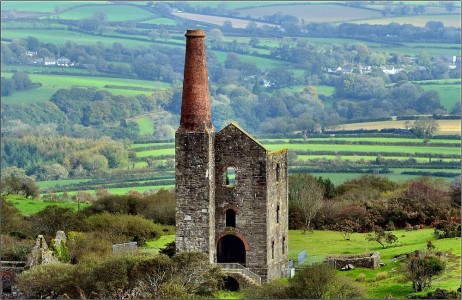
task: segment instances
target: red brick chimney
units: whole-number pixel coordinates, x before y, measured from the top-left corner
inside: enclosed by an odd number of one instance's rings
[[[205,32],[201,29],[186,30],[186,49],[183,88],[180,127],[188,131],[196,131],[212,127],[210,105],[208,82],[208,75],[206,61],[205,38]]]

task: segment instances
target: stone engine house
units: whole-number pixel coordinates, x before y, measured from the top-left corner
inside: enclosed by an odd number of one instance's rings
[[[239,264],[261,277],[264,282],[288,275],[288,176],[287,149],[270,151],[242,129],[236,123],[231,123],[217,133],[211,123],[211,118],[205,46],[205,34],[203,30],[188,30],[186,34],[186,52],[180,125],[175,135],[176,169],[176,195],[177,199],[176,224],[176,242],[177,252],[186,251],[200,251],[208,254],[211,263]]]

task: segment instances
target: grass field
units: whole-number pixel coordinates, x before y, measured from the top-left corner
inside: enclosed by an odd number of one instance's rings
[[[149,24],[164,25],[177,25],[177,21],[172,19],[160,17],[161,18],[156,18],[149,20],[141,22],[143,23]]]
[[[268,144],[270,145],[265,145],[267,149],[271,151],[283,148],[288,148],[289,150],[316,151],[354,151],[359,153],[363,152],[367,152],[386,153],[390,152],[405,153],[422,153],[445,154],[460,154],[460,148],[452,147],[453,148],[445,147],[441,147],[425,146],[419,147],[415,146],[411,147],[407,147],[390,145],[337,145],[333,144],[329,145],[317,144]]]
[[[82,4],[75,1],[2,1],[2,10],[11,10],[31,12],[36,12],[53,13],[57,10],[61,10],[67,8],[73,7],[77,5]],[[85,4],[101,4],[101,1],[85,1]]]
[[[397,17],[393,17],[372,19],[370,18],[362,20],[353,21],[352,23],[378,25],[386,25],[393,22],[401,24],[409,24],[420,27],[424,27],[427,22],[437,20],[442,22],[445,27],[461,27],[461,17],[460,13],[458,14],[444,14],[436,15],[438,14],[426,15],[426,14],[415,16]]]
[[[79,203],[71,201],[64,202],[56,201],[44,201],[33,199],[24,198],[23,196],[9,195],[6,199],[11,202],[15,204],[15,207],[19,209],[23,215],[29,216],[38,212],[42,210],[46,207],[51,205],[55,205],[64,208],[70,208],[77,211],[79,207],[82,209],[90,205],[87,203]]]
[[[376,11],[339,5],[314,3],[312,4],[286,5],[278,6],[273,6],[259,7],[239,10],[241,16],[245,16],[249,15],[255,18],[262,18],[266,15],[272,15],[279,12],[284,15],[292,15],[305,20],[305,22],[336,22],[349,21],[359,19],[378,18],[382,17],[380,11]]]
[[[139,127],[139,135],[150,135],[154,134],[154,125],[152,119],[148,117],[142,117],[140,118],[135,118],[134,120],[138,123]]]
[[[68,185],[81,183],[90,181],[92,179],[66,179],[64,180],[55,180],[41,181],[37,181],[36,183],[40,188],[44,188],[58,186],[63,186]]]
[[[397,269],[399,263],[392,259],[394,256],[411,252],[415,250],[425,250],[427,241],[431,240],[438,251],[451,251],[455,257],[449,261],[446,273],[433,281],[432,289],[439,288],[443,288],[455,290],[460,286],[460,257],[461,253],[460,238],[436,240],[432,233],[433,229],[429,228],[415,231],[410,231],[398,230],[393,232],[398,238],[398,245],[384,249],[377,243],[365,241],[365,234],[353,233],[349,241],[343,239],[340,233],[331,231],[314,231],[304,236],[300,231],[293,230],[289,231],[289,259],[296,259],[298,253],[304,250],[308,251],[308,258],[307,263],[322,261],[326,255],[337,254],[358,254],[373,251],[380,251],[381,261],[387,265],[376,270],[360,268],[341,274],[355,279],[361,273],[366,274],[366,280],[365,285],[368,292],[368,296],[372,298],[384,298],[386,294],[391,294],[395,298],[404,298],[413,291],[409,282],[403,283],[399,281],[400,276],[392,271]],[[379,281],[375,281],[375,275],[380,272],[388,272],[389,276],[386,280]]]
[[[406,129],[405,121],[400,121],[387,121],[371,122],[359,123],[343,124],[338,126],[339,129],[344,130],[371,129],[375,129],[394,128],[399,128]],[[453,134],[460,135],[461,131],[461,120],[437,120],[439,125],[439,129],[436,133],[436,135],[449,135]]]
[[[240,19],[228,17],[215,16],[200,14],[188,13],[184,12],[178,13],[180,12],[174,12],[171,14],[177,17],[186,19],[194,21],[202,22],[216,25],[221,26],[223,25],[225,21],[231,21],[233,28],[246,28],[250,22],[253,22],[259,27],[266,25],[271,26],[279,26],[277,25],[263,22],[259,22],[251,21]]]
[[[454,105],[460,105],[461,97],[461,87],[460,83],[458,84],[448,84],[426,85],[420,85],[425,90],[433,90],[437,91],[440,96],[440,102],[445,109],[449,112],[456,106]]]
[[[164,82],[143,80],[102,77],[80,76],[68,76],[45,74],[30,74],[29,76],[33,83],[43,83],[40,88],[24,91],[18,91],[9,96],[1,97],[4,104],[21,103],[32,103],[48,101],[57,90],[64,88],[70,88],[74,86],[85,87],[95,87],[102,90],[109,91],[115,95],[136,96],[134,95],[144,94],[149,95],[153,93],[150,91],[145,91],[114,88],[105,88],[106,85],[112,85],[125,86],[154,89],[167,89],[170,85]],[[8,78],[12,76],[12,73],[6,73],[2,72],[1,75]]]
[[[15,40],[20,39],[24,39],[29,36],[33,36],[43,43],[51,43],[59,45],[64,45],[68,40],[76,43],[83,44],[94,45],[99,41],[108,46],[109,46],[116,42],[120,43],[123,42],[124,46],[132,47],[135,46],[148,46],[152,44],[152,42],[147,40],[145,41],[132,40],[124,39],[123,41],[119,38],[103,36],[105,35],[99,36],[89,35],[78,32],[63,30],[53,30],[53,31],[41,29],[2,29],[2,39],[11,39]]]
[[[340,275],[356,279],[359,274],[364,274],[366,278],[365,282],[360,283],[367,289],[368,298],[381,299],[388,295],[394,298],[405,298],[409,295],[414,293],[410,282],[401,282],[401,276],[395,272],[401,261],[393,259],[395,256],[412,252],[416,250],[425,250],[428,241],[432,241],[438,251],[450,252],[446,269],[443,274],[433,279],[432,290],[439,288],[455,290],[460,286],[461,282],[460,276],[461,264],[460,258],[461,254],[460,238],[438,239],[434,238],[432,227],[415,231],[396,230],[392,232],[398,237],[397,243],[384,249],[378,243],[366,241],[364,233],[352,233],[349,240],[345,240],[339,232],[314,230],[305,235],[299,230],[289,230],[288,244],[289,248],[289,258],[297,262],[297,255],[302,251],[307,250],[308,257],[304,265],[323,261],[327,255],[359,254],[377,251],[380,253],[380,261],[386,265],[377,269],[356,268],[347,272],[338,271]],[[157,240],[149,241],[144,251],[154,253],[175,239],[173,235],[166,235]],[[387,272],[387,278],[380,280],[376,280],[376,274]],[[231,296],[236,299],[242,297],[241,293],[236,293]],[[419,295],[424,295],[430,290],[426,290]]]
[[[286,66],[285,62],[273,59],[249,55],[239,54],[240,61],[244,61],[255,62],[258,68],[262,69],[266,69],[279,67]],[[229,53],[221,51],[211,50],[209,51],[212,52],[216,55],[217,59],[220,63],[224,63]]]
[[[119,22],[133,20],[138,20],[155,16],[153,13],[141,8],[133,6],[120,4],[102,5],[92,5],[84,6],[73,8],[64,12],[59,14],[60,19],[75,20],[87,18],[93,16],[96,12],[100,11],[105,13],[109,22],[117,21]]]

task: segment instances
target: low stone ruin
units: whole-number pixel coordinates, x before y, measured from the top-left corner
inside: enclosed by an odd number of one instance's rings
[[[26,265],[26,269],[37,265],[50,263],[53,262],[58,262],[58,258],[54,254],[54,253],[48,246],[43,235],[38,235],[36,242],[32,250],[27,259]]]
[[[380,260],[380,252],[372,252],[374,253],[369,253],[353,255],[347,255],[329,256],[325,258],[324,262],[328,262],[333,264],[336,269],[345,270],[353,269],[349,266],[358,267],[375,269],[379,266]]]

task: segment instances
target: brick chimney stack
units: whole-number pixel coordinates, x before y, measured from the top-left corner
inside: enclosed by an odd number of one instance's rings
[[[205,32],[201,29],[196,29],[192,30],[187,30],[186,36],[186,49],[182,101],[180,127],[187,131],[199,131],[208,128],[212,128],[208,81],[208,75],[206,61],[205,38]]]

